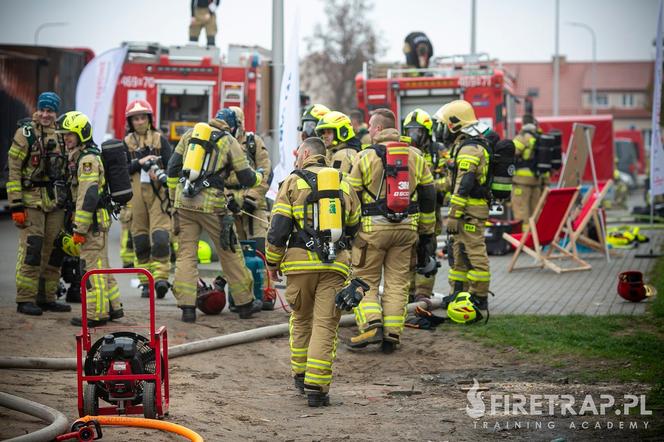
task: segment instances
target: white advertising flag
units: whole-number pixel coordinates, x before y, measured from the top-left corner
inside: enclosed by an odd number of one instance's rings
[[[90,120],[93,128],[93,139],[98,146],[104,140],[108,126],[110,113],[116,86],[126,56],[127,48],[125,47],[112,49],[97,56],[86,65],[79,78],[76,91],[76,110],[85,113]]]
[[[654,84],[652,114],[651,156],[650,175],[651,207],[654,207],[653,201],[655,196],[664,194],[664,152],[662,144],[660,126],[660,118],[662,83],[662,26],[664,1],[660,0],[659,8],[656,43],[655,76]]]
[[[299,64],[298,43],[298,30],[296,25],[292,32],[290,44],[287,49],[287,53],[280,91],[277,136],[279,151],[279,162],[273,169],[273,178],[271,186],[266,195],[269,199],[275,200],[279,184],[287,177],[294,168],[295,157],[292,152],[298,147],[298,133],[297,128],[299,123],[300,111]]]

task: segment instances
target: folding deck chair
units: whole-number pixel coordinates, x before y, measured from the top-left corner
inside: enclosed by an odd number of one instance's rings
[[[605,225],[603,229],[600,220],[599,208],[613,183],[612,179],[598,184],[597,190],[593,187],[587,191],[580,211],[576,217],[571,223],[571,228],[565,225],[563,232],[566,236],[568,241],[565,246],[566,250],[571,251],[577,244],[581,244],[599,252],[605,254],[607,250]],[[600,241],[593,240],[584,233],[586,228],[592,220]]]
[[[555,189],[545,189],[540,199],[533,215],[529,220],[529,229],[526,233],[514,234],[503,233],[503,238],[515,247],[515,252],[508,268],[508,272],[515,270],[516,263],[521,253],[525,252],[536,260],[535,265],[520,267],[520,269],[546,267],[559,274],[572,271],[590,270],[592,266],[578,257],[574,243],[569,251],[558,244],[565,226],[571,229],[570,212],[575,202],[579,192],[579,187],[571,187]],[[577,264],[573,267],[562,267],[552,261],[561,259],[568,259]],[[542,250],[545,246],[549,246],[547,251]],[[559,253],[554,255],[554,251]]]

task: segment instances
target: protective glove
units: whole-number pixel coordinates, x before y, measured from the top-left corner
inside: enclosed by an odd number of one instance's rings
[[[12,207],[12,210],[11,216],[13,221],[17,227],[21,228],[25,227],[25,223],[27,218],[27,213],[23,206]]]
[[[358,306],[364,296],[364,292],[369,291],[369,285],[359,278],[355,278],[350,281],[349,285],[345,287],[335,295],[335,305],[341,310],[349,311]],[[359,292],[358,289],[362,289]]]
[[[220,246],[223,250],[235,252],[235,244],[237,244],[237,237],[234,231],[234,224],[235,220],[233,216],[227,214],[222,217],[221,228]]]
[[[79,233],[75,232],[74,232],[72,236],[72,239],[75,244],[80,245],[84,244],[86,241],[86,240],[85,236]]]
[[[462,220],[459,218],[448,218],[447,221],[447,233],[450,234],[458,234],[461,226]]]
[[[215,13],[217,9],[217,5],[214,3],[210,3],[208,7],[210,13]]]
[[[258,205],[255,199],[251,197],[247,196],[245,196],[243,201],[242,210],[248,213],[253,214],[258,207]]]
[[[419,238],[416,251],[417,251],[417,273],[421,274],[427,277],[435,275],[440,264],[435,257],[435,253],[437,244],[435,235],[431,234],[421,235]]]
[[[234,196],[233,194],[229,194],[227,195],[226,196],[227,200],[227,204],[226,206],[228,210],[237,215],[241,212],[241,208]]]

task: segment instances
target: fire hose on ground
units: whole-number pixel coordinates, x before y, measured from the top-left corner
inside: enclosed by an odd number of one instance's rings
[[[288,333],[288,323],[282,323],[214,337],[173,346],[169,348],[169,359],[221,348],[279,336]],[[12,357],[0,357],[0,369],[38,369],[61,370],[76,370],[76,358],[70,358]],[[355,324],[354,314],[341,316],[340,326],[349,326]],[[437,295],[431,298],[431,308],[438,308],[442,302],[442,297]],[[407,304],[408,311],[412,312],[418,305],[423,308],[429,307],[423,302]]]
[[[42,404],[9,394],[4,392],[0,392],[0,406],[33,416],[49,423],[49,425],[35,432],[9,439],[12,442],[42,442],[54,440],[59,435],[67,431],[69,428],[67,417],[59,411]]]

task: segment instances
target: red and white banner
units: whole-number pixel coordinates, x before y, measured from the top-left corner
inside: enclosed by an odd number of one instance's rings
[[[109,118],[115,90],[127,52],[127,46],[107,51],[94,58],[84,68],[79,78],[76,91],[76,110],[84,113],[90,119],[93,130],[93,139],[98,145],[106,139],[106,134],[109,129]]]

